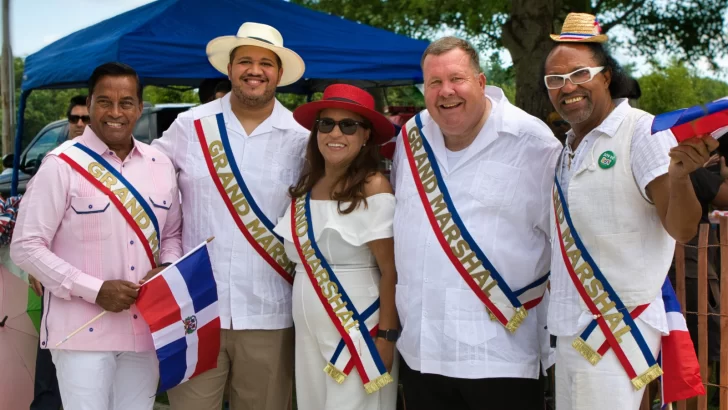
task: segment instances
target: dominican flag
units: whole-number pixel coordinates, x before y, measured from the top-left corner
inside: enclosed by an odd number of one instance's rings
[[[728,97],[704,104],[656,115],[653,120],[651,131],[652,134],[669,129],[674,135],[679,143],[680,142],[699,135],[710,134],[717,130],[728,126]]]
[[[694,346],[690,337],[683,314],[670,281],[666,279],[662,289],[662,295],[666,311],[669,331],[669,336],[662,336],[662,347],[660,359],[663,371],[662,382],[662,400],[663,404],[684,400],[692,397],[705,394],[705,389],[702,383],[699,365],[695,352]]]
[[[208,370],[216,367],[220,343],[220,324],[217,292],[206,241],[179,260],[151,279],[141,287],[136,304],[151,330],[159,363],[160,382],[158,394],[184,382]]]

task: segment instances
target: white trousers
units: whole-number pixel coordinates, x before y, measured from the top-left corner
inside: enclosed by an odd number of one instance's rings
[[[572,347],[572,343],[579,335],[572,337],[558,337],[557,341],[555,374],[556,392],[556,410],[638,410],[647,387],[637,391],[633,387],[629,378],[611,348],[596,365],[592,365]],[[638,318],[635,321],[654,357],[658,354],[662,336],[661,332],[646,324]]]
[[[59,350],[51,350],[56,370],[64,410],[152,410],[159,377],[158,364],[155,351],[138,353],[132,352],[102,352]]]
[[[298,410],[394,410],[396,406],[399,359],[395,349],[395,358],[391,375],[394,381],[373,393],[367,394],[357,370],[353,369],[341,385],[337,383],[323,371],[327,364],[329,358],[324,358],[320,345],[337,346],[341,337],[326,312],[305,273],[299,273],[296,277],[293,288],[293,317],[295,325],[295,368],[296,400]],[[360,313],[376,299],[378,291],[376,287],[370,292],[367,287],[354,286],[356,278],[342,276],[341,281],[347,280],[345,289]],[[368,273],[359,273],[361,281]],[[378,318],[378,311],[373,317]]]

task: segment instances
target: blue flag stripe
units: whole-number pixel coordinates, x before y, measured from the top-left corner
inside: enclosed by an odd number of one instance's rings
[[[666,312],[681,312],[681,307],[675,293],[669,278],[666,278],[665,282],[662,288],[662,296],[665,307]]]
[[[160,383],[158,392],[163,392],[179,384],[183,379],[187,368],[186,355],[187,347],[186,337],[185,336],[156,350],[159,363]]]
[[[199,312],[203,309],[216,301],[217,297],[216,283],[213,278],[213,273],[209,258],[207,247],[203,246],[198,250],[191,254],[175,266],[179,271],[185,282],[194,306],[195,312]]]

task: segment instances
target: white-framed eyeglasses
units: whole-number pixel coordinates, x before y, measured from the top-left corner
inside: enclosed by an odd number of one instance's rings
[[[578,69],[570,73],[562,75],[548,75],[544,76],[545,85],[549,89],[561,89],[565,84],[567,79],[575,85],[582,84],[591,81],[595,75],[602,71],[605,67],[602,66],[598,67],[587,67]]]

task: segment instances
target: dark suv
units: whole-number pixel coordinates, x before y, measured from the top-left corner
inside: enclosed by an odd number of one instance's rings
[[[57,120],[44,127],[25,149],[21,155],[18,180],[18,193],[24,193],[28,182],[35,173],[45,155],[66,140],[68,136],[68,120]],[[169,127],[176,118],[178,114],[189,109],[195,104],[160,104],[155,106],[145,103],[142,115],[135,127],[133,134],[137,140],[148,143],[161,136],[164,131]],[[3,160],[4,171],[0,175],[0,196],[5,197],[10,196],[12,175],[12,155],[7,155]]]

